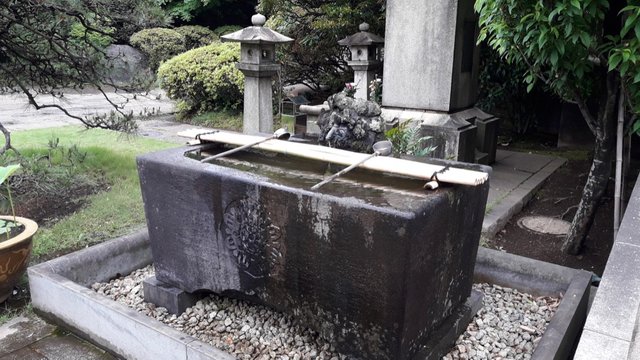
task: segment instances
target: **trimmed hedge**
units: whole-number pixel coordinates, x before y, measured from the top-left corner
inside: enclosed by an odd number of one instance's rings
[[[188,116],[214,110],[218,111],[223,110],[237,111],[242,108],[243,96],[244,75],[234,66],[240,57],[240,47],[238,43],[215,43],[210,45],[190,50],[163,63],[158,70],[158,78],[161,88],[165,90],[170,98],[179,101],[178,106],[179,116]]]
[[[185,37],[175,30],[163,28],[153,28],[142,30],[133,34],[130,39],[130,44],[135,47],[148,56],[149,65],[152,70],[156,70],[162,62],[171,58],[187,50],[185,43]]]
[[[242,29],[242,27],[237,25],[225,25],[217,28],[213,30],[214,34],[221,38],[222,35],[226,35]]]
[[[185,37],[185,43],[187,50],[189,50],[200,47],[208,45],[218,40],[218,38],[213,31],[203,26],[195,25],[188,25],[186,26],[182,26],[174,29],[179,33]]]

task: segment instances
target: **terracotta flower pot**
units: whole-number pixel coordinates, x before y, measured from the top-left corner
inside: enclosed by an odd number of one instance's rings
[[[32,244],[32,238],[38,228],[37,223],[29,219],[21,217],[15,217],[15,220],[24,226],[24,230],[17,235],[7,240],[0,239],[0,303],[4,302],[11,294],[14,287],[26,269],[31,252]],[[7,220],[13,220],[13,216],[0,216],[0,219]]]

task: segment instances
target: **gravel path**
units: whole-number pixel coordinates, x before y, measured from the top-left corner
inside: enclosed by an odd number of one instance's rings
[[[320,338],[316,332],[295,324],[293,317],[242,301],[211,295],[202,300],[179,316],[170,314],[163,308],[144,302],[143,297],[142,281],[155,273],[151,265],[108,283],[97,283],[91,286],[95,291],[197,338],[231,354],[240,359],[274,359],[287,360],[310,359],[342,360],[350,358],[338,353],[332,345]],[[535,347],[559,303],[559,299],[543,297],[536,298],[513,289],[485,284],[475,284],[474,288],[484,293],[484,305],[457,341],[454,349],[442,359],[529,359]]]

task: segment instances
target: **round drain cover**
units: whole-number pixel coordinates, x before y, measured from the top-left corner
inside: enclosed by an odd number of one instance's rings
[[[565,235],[568,233],[571,223],[560,219],[550,217],[542,216],[526,216],[518,220],[518,225],[529,230],[545,234],[558,235]]]

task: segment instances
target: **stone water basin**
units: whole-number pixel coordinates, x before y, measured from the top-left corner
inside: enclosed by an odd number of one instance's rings
[[[200,163],[197,158],[200,151],[220,151],[206,146],[167,150],[139,156],[138,165],[156,276],[161,283],[192,293],[211,292],[251,300],[295,315],[298,320],[317,330],[343,352],[369,359],[410,359],[438,341],[435,335],[449,320],[470,309],[467,305],[471,292],[474,267],[488,190],[488,183],[476,186],[445,186],[428,193],[421,189],[424,181],[359,170],[314,192],[308,188],[322,179],[329,168],[326,163],[270,153],[244,152],[210,163]],[[459,165],[488,173],[488,168],[476,165]]]

